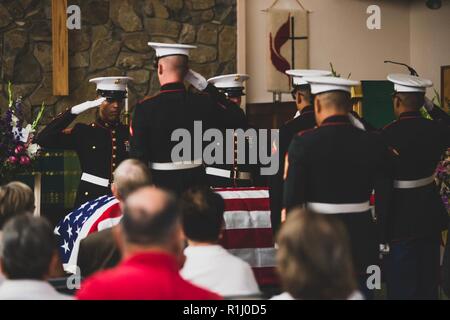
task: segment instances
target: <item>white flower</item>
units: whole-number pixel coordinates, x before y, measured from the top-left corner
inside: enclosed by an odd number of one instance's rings
[[[32,126],[33,125],[29,124],[24,128],[22,130],[22,137],[21,142],[26,143],[27,143],[29,138],[30,134],[34,132],[34,130],[32,130]]]
[[[40,149],[40,146],[37,144],[30,144],[27,149],[27,154],[30,158],[34,158],[37,154]]]
[[[29,135],[33,132],[31,123],[30,125],[29,123],[27,126],[20,131],[19,132],[19,128],[16,127],[18,126],[13,127],[12,131],[16,140],[19,140],[20,142],[27,143],[29,138]],[[13,120],[13,124],[14,122],[16,120]]]

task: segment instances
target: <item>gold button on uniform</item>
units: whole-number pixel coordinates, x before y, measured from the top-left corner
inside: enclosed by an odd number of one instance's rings
[[[89,192],[85,192],[85,196],[88,196],[89,194]]]
[[[96,148],[96,146],[93,146],[92,149],[95,150]]]

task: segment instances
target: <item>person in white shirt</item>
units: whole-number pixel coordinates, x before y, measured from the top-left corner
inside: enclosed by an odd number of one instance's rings
[[[31,215],[19,215],[9,220],[4,227],[2,231],[2,250],[0,260],[1,268],[6,279],[0,286],[0,300],[70,300],[70,297],[59,293],[46,281],[59,260],[55,241],[53,231],[49,223],[43,218],[34,217]]]
[[[181,207],[183,228],[189,244],[185,251],[186,260],[181,272],[183,278],[201,287],[217,293],[226,298],[260,295],[260,291],[252,270],[249,264],[231,254],[218,244],[223,226],[224,202],[221,196],[208,189],[193,189],[185,193],[181,200]]]
[[[271,300],[364,300],[363,295],[356,289],[358,288],[352,261],[349,240],[344,225],[334,217],[294,208],[289,214],[277,237],[278,250],[277,255],[277,269],[285,292],[272,298]]]

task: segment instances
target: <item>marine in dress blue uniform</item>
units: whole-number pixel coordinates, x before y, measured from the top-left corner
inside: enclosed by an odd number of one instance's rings
[[[259,166],[256,164],[250,164],[249,153],[251,149],[250,143],[258,144],[249,137],[245,141],[245,153],[246,151],[245,163],[239,163],[238,158],[238,141],[235,135],[232,142],[228,143],[228,137],[223,129],[224,138],[223,149],[224,156],[228,152],[232,154],[233,163],[216,163],[205,167],[209,182],[212,187],[247,187],[256,186],[259,174]],[[234,130],[241,129],[245,131],[250,129],[245,113],[241,108],[242,97],[245,96],[244,89],[244,83],[250,79],[249,75],[239,74],[231,74],[229,75],[224,75],[212,78],[208,80],[209,84],[205,91],[211,95],[216,97],[220,103],[227,104],[229,109],[234,109],[233,121],[232,119],[225,129],[232,129]],[[227,149],[228,145],[232,148]]]
[[[177,44],[149,43],[156,51],[157,63],[160,80],[165,76],[165,68],[179,68],[178,72],[168,71],[170,76],[174,76],[176,81],[162,83],[161,89],[159,93],[138,103],[135,109],[131,127],[131,156],[149,164],[155,185],[180,194],[193,186],[209,186],[203,163],[203,148],[202,141],[197,141],[201,148],[201,154],[196,154],[195,141],[194,122],[201,121],[203,132],[211,128],[225,128],[230,118],[230,112],[228,105],[220,104],[207,93],[194,93],[186,90],[183,81],[186,75],[191,73],[188,69],[188,62],[189,52],[194,46]],[[192,138],[191,145],[191,154],[185,154],[182,161],[172,161],[172,151],[181,142],[172,140],[172,134],[178,129],[187,130]],[[174,58],[177,65],[169,65]]]
[[[448,216],[434,181],[434,174],[438,163],[450,144],[450,131],[448,125],[442,122],[428,120],[423,117],[419,110],[424,104],[425,89],[432,86],[432,82],[426,79],[402,74],[392,74],[387,78],[396,85],[393,97],[394,111],[399,119],[383,129],[382,136],[395,153],[394,180],[394,197],[392,214],[383,220],[383,238],[390,248],[390,252],[387,258],[387,290],[389,299],[438,299],[438,294],[441,232],[448,227]]]
[[[129,128],[120,122],[120,113],[127,95],[127,83],[132,79],[128,77],[107,77],[93,79],[89,81],[97,84],[98,99],[94,101],[89,101],[71,108],[59,115],[46,126],[38,135],[35,140],[40,146],[47,149],[74,150],[79,157],[82,173],[74,206],[78,207],[84,203],[110,193],[110,185],[113,171],[122,161],[128,158],[129,146]],[[90,124],[77,123],[72,129],[68,128],[78,115],[87,110],[99,107],[96,120]]]
[[[273,151],[277,154],[279,163],[279,171],[274,175],[270,176],[268,180],[269,184],[269,188],[271,211],[271,217],[272,229],[275,235],[281,224],[281,213],[283,206],[283,193],[284,177],[285,158],[287,154],[289,146],[294,136],[303,131],[313,129],[316,125],[315,117],[310,84],[303,79],[307,76],[331,76],[331,71],[319,70],[298,69],[296,70],[289,70],[285,72],[292,77],[293,90],[292,94],[297,106],[298,112],[298,116],[282,125],[279,130],[279,143],[275,147]]]
[[[370,297],[366,284],[368,266],[379,264],[379,238],[376,225],[370,207],[370,199],[373,189],[377,192],[376,214],[383,217],[388,214],[392,184],[390,169],[390,153],[378,136],[355,127],[350,121],[348,114],[351,105],[350,88],[359,82],[333,77],[305,78],[310,84],[314,99],[316,118],[318,125],[315,129],[304,131],[294,138],[289,148],[286,169],[286,179],[284,187],[284,204],[287,212],[297,206],[307,207],[311,211],[336,217],[344,223],[348,231],[355,268],[360,281],[360,290]]]

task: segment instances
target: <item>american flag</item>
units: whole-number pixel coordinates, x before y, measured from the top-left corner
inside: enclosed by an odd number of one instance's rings
[[[86,203],[66,216],[56,227],[54,232],[57,236],[60,255],[64,268],[67,272],[76,273],[78,252],[80,241],[85,238],[90,234],[96,232],[109,228],[115,225],[120,221],[121,213],[118,200],[110,196],[103,196],[92,201]]]
[[[252,267],[257,281],[260,286],[278,284],[278,280],[276,276],[275,269],[276,264],[275,257],[276,252],[272,230],[271,223],[270,201],[268,188],[226,188],[214,190],[225,199],[225,210],[224,215],[225,225],[225,229],[221,243],[223,247],[236,256],[246,261]]]
[[[224,214],[225,228],[223,239],[221,244],[233,254],[248,262],[253,268],[257,280],[260,285],[270,285],[278,283],[275,274],[275,249],[271,226],[269,195],[267,188],[227,188],[214,190],[225,199],[225,210]],[[114,197],[103,196],[82,206],[65,217],[55,229],[55,233],[58,237],[60,253],[65,270],[72,273],[76,273],[78,250],[80,241],[92,233],[106,229],[118,224],[121,218],[119,203]]]

